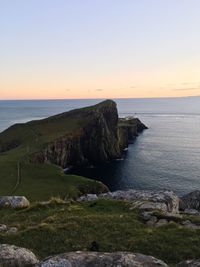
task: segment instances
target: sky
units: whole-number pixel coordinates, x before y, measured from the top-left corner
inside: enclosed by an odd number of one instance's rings
[[[27,99],[94,98],[160,97],[187,96],[200,95],[200,0],[195,0],[0,0],[0,99]]]

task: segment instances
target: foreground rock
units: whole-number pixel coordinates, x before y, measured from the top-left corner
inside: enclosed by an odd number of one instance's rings
[[[2,244],[1,246],[0,244],[0,266],[3,267],[29,267],[34,265],[38,263],[38,260],[34,254],[30,251],[28,249],[17,247],[13,245]]]
[[[30,206],[30,204],[28,200],[27,201],[26,197],[22,196],[1,196],[0,199],[0,207],[4,207],[19,208],[26,208]]]
[[[100,196],[90,194],[88,195],[83,196],[78,199],[80,201],[92,201],[101,198],[116,199],[121,200],[119,199],[130,201],[132,204],[132,208],[138,208],[142,210],[160,210],[164,212],[173,213],[179,213],[179,198],[174,192],[165,190],[161,191],[133,190],[129,189],[131,190],[123,191],[117,191],[98,195]]]
[[[180,205],[180,209],[183,210],[187,210],[187,212],[190,212],[191,209],[192,211],[196,210],[200,211],[200,190],[195,190],[197,191],[194,191],[181,197]]]
[[[200,259],[196,259],[198,260],[190,260],[184,261],[178,264],[177,267],[200,267]]]
[[[4,224],[0,224],[0,233],[12,234],[17,232],[19,230],[15,227],[8,227],[8,226]]]
[[[141,254],[137,254],[122,252],[110,253],[88,252],[71,252],[48,258],[36,266],[41,267],[90,267],[88,266],[95,267],[148,267],[167,267],[167,265],[162,261],[150,256],[146,256]]]

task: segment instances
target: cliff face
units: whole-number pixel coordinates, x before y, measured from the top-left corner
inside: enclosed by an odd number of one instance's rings
[[[118,140],[120,148],[120,150],[124,150],[123,149],[128,147],[128,146],[138,135],[139,133],[148,128],[137,118],[126,118],[122,119],[119,119],[118,126]]]
[[[79,112],[80,112],[79,116],[83,116],[87,118],[84,125],[75,131],[59,138],[50,143],[41,151],[32,155],[32,161],[39,162],[53,163],[63,167],[74,166],[85,164],[94,164],[107,161],[121,157],[122,152],[128,145],[133,138],[146,127],[137,119],[132,118],[128,120],[119,120],[116,103],[110,100],[108,100],[88,109],[80,109]]]

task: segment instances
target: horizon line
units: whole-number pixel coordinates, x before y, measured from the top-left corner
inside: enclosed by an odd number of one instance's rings
[[[157,99],[174,98],[179,98],[196,97],[200,97],[200,95],[190,95],[188,96],[169,96],[151,97],[105,97],[99,98],[101,97],[93,98],[9,98],[1,99],[0,97],[0,101],[33,101],[40,100],[42,101],[47,100],[45,101],[52,100],[93,100],[100,99],[98,100],[111,99]]]

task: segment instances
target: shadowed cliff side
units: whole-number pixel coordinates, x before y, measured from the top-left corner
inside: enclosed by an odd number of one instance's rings
[[[51,142],[41,151],[32,155],[32,162],[50,162],[56,164],[65,168],[72,165],[77,165],[100,162],[115,158],[120,156],[120,149],[118,143],[118,115],[115,102],[108,100],[94,106],[73,111],[64,114],[61,116],[69,116],[70,114],[69,121],[74,117],[81,118],[82,123],[78,124],[76,128]],[[68,123],[66,120],[65,126],[67,129]]]

